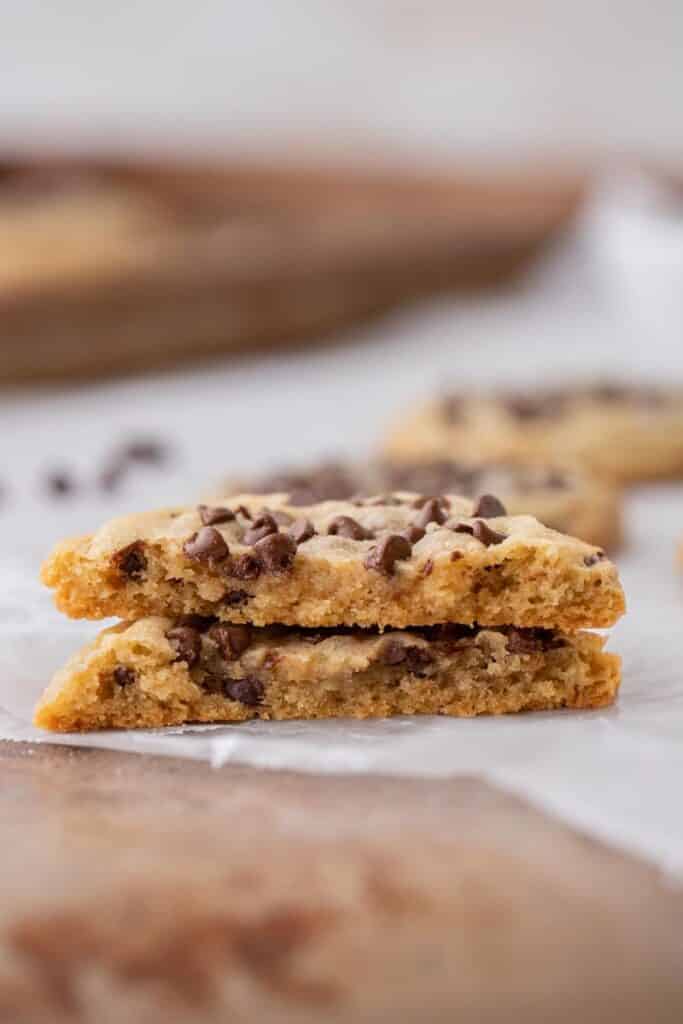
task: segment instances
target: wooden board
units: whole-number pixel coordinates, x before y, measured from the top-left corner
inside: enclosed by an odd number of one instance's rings
[[[134,756],[92,750],[0,743],[0,816],[4,828],[0,878],[0,1020],[20,1024],[78,1022],[310,1022],[576,1022],[677,1022],[683,1019],[683,892],[666,885],[654,870],[576,834],[521,803],[473,780],[423,781],[360,777],[320,777]]]

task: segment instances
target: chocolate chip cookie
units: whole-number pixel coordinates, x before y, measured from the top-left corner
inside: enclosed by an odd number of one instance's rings
[[[488,626],[544,627],[569,631],[612,625],[624,611],[624,597],[617,573],[601,549],[549,529],[530,516],[510,516],[498,498],[484,494],[475,501],[451,495],[428,496],[395,491],[377,498],[325,502],[304,506],[290,504],[280,495],[240,495],[197,507],[166,509],[110,521],[94,534],[62,542],[43,567],[43,581],[54,589],[58,607],[71,616],[96,619],[116,615],[129,621],[151,615],[209,614],[227,622],[259,625],[409,627],[447,622]]]
[[[530,393],[454,394],[431,402],[403,416],[386,439],[385,451],[394,459],[406,460],[444,458],[521,459],[557,459],[575,461],[597,474],[601,479],[627,483],[643,480],[678,478],[683,476],[683,388],[652,387],[600,381],[592,385],[574,386]]]
[[[467,459],[436,458],[432,459],[376,460],[369,462],[323,462],[317,465],[295,469],[286,469],[245,480],[224,481],[221,494],[247,491],[254,493],[283,492],[291,505],[307,505],[326,500],[348,500],[356,497],[378,495],[398,490],[429,494],[457,494],[472,498],[484,493],[493,493],[499,496],[511,515],[525,514],[532,515],[545,525],[603,548],[614,550],[622,539],[622,502],[619,488],[580,467],[533,462],[500,461],[478,462]]]
[[[564,707],[582,708],[601,707],[611,703],[619,687],[620,659],[603,651],[604,639],[591,633],[566,634],[552,630],[447,626],[384,632],[356,629],[305,630],[289,627],[254,628],[197,616],[180,618],[152,617],[107,629],[57,673],[36,710],[35,723],[42,728],[65,731],[174,725],[190,722],[237,722],[254,718],[275,719],[338,717],[368,718],[402,714],[433,714],[462,716]]]

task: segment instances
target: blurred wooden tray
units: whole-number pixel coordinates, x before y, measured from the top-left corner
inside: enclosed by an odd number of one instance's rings
[[[82,160],[0,160],[0,383],[127,372],[230,351],[305,342],[408,301],[445,289],[489,286],[508,281],[521,272],[574,213],[582,190],[577,178],[533,174],[495,178],[460,175],[241,163],[211,166]]]

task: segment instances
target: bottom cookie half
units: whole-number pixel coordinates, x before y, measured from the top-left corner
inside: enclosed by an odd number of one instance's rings
[[[610,704],[620,683],[620,657],[603,651],[604,638],[588,632],[566,635],[552,630],[442,626],[380,633],[358,629],[313,631],[286,627],[251,628],[193,616],[179,619],[152,617],[104,630],[93,643],[77,653],[55,677],[36,708],[35,724],[54,731],[84,731],[105,728],[153,727],[203,722],[238,722],[256,718],[279,719],[341,717],[365,718],[409,714],[436,714],[462,717],[564,707],[593,708]]]

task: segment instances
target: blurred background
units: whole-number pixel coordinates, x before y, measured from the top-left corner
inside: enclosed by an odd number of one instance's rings
[[[683,376],[681,286],[683,282],[683,135],[679,106],[683,92],[683,7],[674,0],[627,0],[617,5],[540,3],[349,0],[238,3],[93,5],[74,0],[52,7],[30,2],[3,4],[0,75],[0,424],[3,452],[0,475],[4,554],[39,558],[57,536],[91,527],[101,517],[148,504],[191,500],[226,477],[337,454],[363,457],[411,403],[450,386],[518,383],[528,387],[571,375]],[[139,449],[118,477],[111,466],[130,445]]]

